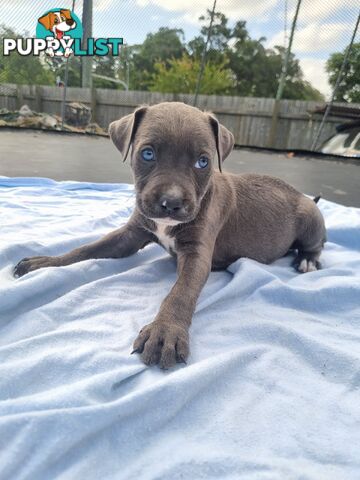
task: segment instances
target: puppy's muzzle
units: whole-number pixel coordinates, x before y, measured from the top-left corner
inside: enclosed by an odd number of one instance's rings
[[[156,188],[140,196],[139,206],[142,211],[148,218],[155,219],[164,219],[169,218],[181,222],[189,221],[193,217],[195,209],[194,202],[190,200],[190,196],[183,191],[179,189],[175,192],[170,189],[158,189]]]

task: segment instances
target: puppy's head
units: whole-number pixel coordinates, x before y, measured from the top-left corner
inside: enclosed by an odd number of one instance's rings
[[[145,217],[170,225],[192,221],[199,212],[202,200],[211,182],[216,156],[218,160],[218,164],[221,170],[221,163],[231,152],[234,142],[233,135],[211,115],[200,110],[182,103],[170,102],[147,107],[140,107],[133,113],[110,124],[109,131],[112,141],[122,154],[125,161],[131,147],[131,165],[133,170],[136,189],[137,206]]]
[[[60,11],[50,12],[37,20],[45,27],[45,28],[53,33],[55,38],[62,38],[64,33],[76,27],[76,23],[73,19],[71,15],[71,11],[67,9],[61,9]]]

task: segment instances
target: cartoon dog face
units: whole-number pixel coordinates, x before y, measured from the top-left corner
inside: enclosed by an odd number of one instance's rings
[[[71,11],[67,9],[61,9],[61,10],[49,13],[38,19],[38,20],[46,29],[51,31],[55,38],[59,39],[59,40],[63,38],[65,32],[75,28],[76,24],[75,20],[71,17]]]

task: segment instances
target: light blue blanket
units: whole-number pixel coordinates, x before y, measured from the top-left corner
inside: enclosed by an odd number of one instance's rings
[[[143,365],[137,355],[130,355],[133,340],[142,326],[152,321],[163,299],[176,279],[176,264],[161,247],[153,244],[128,259],[91,260],[70,266],[35,271],[19,279],[12,278],[11,269],[23,256],[59,254],[94,239],[126,222],[135,201],[132,186],[66,182],[58,183],[44,179],[7,179],[0,179],[1,230],[0,248],[0,480],[107,479],[141,480],[156,479],[360,480],[360,211],[321,200],[319,206],[325,216],[329,240],[322,256],[323,270],[301,275],[290,268],[291,256],[267,266],[242,258],[224,272],[212,273],[200,297],[190,333],[191,354],[188,365],[165,371]]]

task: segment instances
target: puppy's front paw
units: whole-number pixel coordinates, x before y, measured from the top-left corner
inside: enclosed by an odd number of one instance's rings
[[[133,347],[133,353],[140,353],[143,361],[147,365],[152,365],[159,364],[160,368],[167,369],[178,363],[185,363],[189,353],[189,337],[187,328],[177,324],[172,321],[155,321],[150,324],[143,327],[135,341]]]
[[[31,271],[46,267],[52,266],[56,266],[56,261],[55,257],[43,256],[35,256],[37,257],[26,258],[22,259],[14,268],[14,277],[21,277]]]

